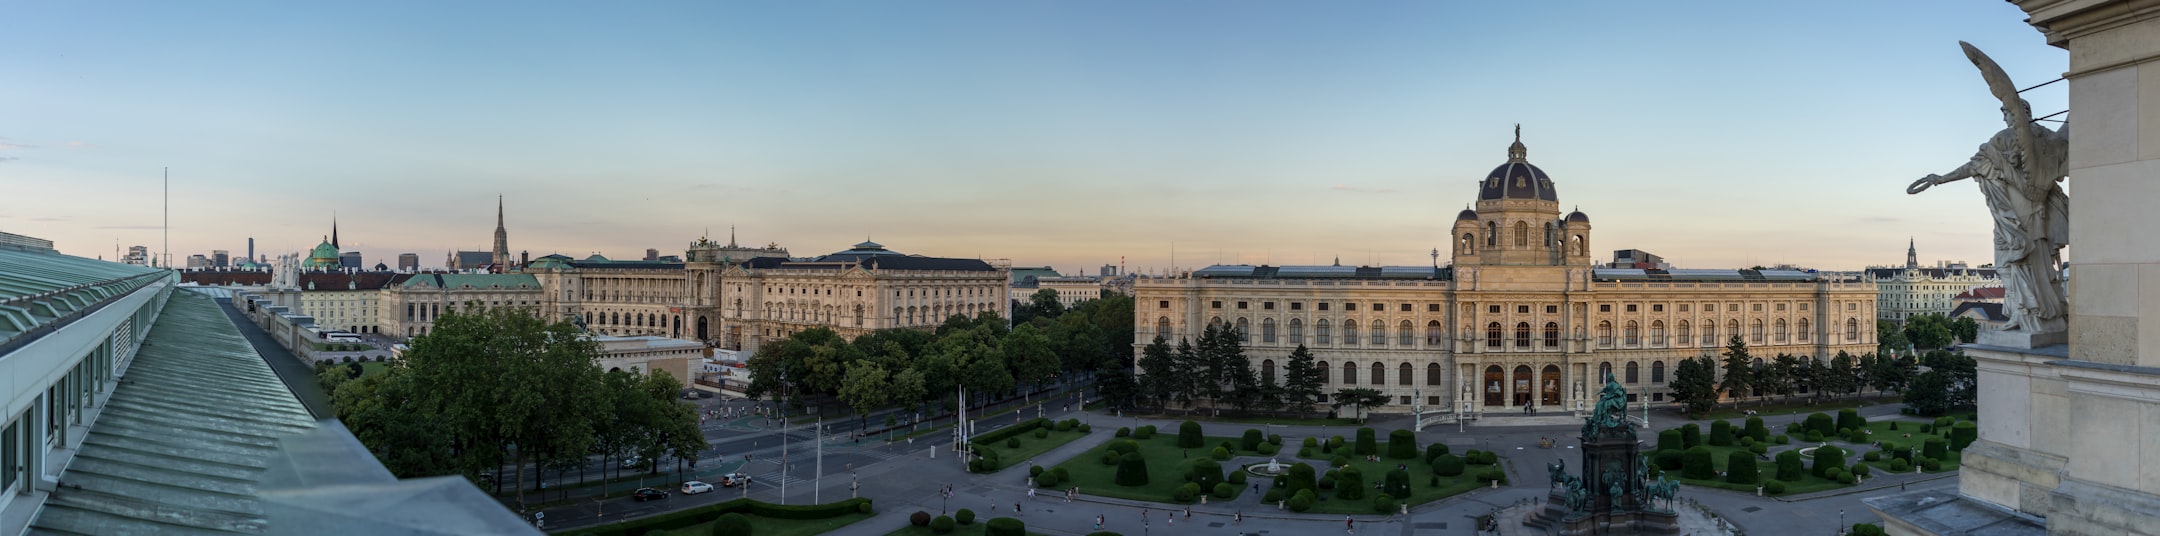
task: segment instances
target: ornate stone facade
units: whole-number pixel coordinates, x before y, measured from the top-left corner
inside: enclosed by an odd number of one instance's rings
[[[1322,366],[1326,392],[1347,388],[1375,388],[1398,398],[1380,411],[1409,412],[1416,405],[1469,411],[1584,410],[1597,379],[1610,372],[1627,388],[1630,400],[1646,403],[1666,402],[1672,369],[1679,360],[1717,354],[1732,335],[1741,335],[1757,357],[1767,360],[1781,353],[1825,359],[1842,350],[1857,356],[1875,349],[1875,285],[1855,280],[1835,280],[1797,271],[1604,269],[1592,266],[1589,217],[1578,211],[1562,217],[1552,179],[1529,162],[1519,139],[1510,149],[1508,162],[1480,181],[1476,208],[1462,211],[1452,225],[1450,267],[1216,266],[1170,278],[1142,278],[1135,283],[1136,352],[1159,334],[1172,341],[1193,336],[1211,322],[1243,329],[1247,352],[1256,367],[1278,367],[1300,343],[1308,347]]]

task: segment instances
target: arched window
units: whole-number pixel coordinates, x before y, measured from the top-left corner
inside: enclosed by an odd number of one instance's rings
[[[1271,344],[1276,342],[1276,324],[1273,318],[1262,319],[1262,326],[1261,330],[1262,336],[1262,342]]]
[[[1489,221],[1487,222],[1488,230],[1486,245],[1488,247],[1497,247],[1498,226],[1496,222]]]
[[[1412,323],[1408,320],[1403,320],[1399,322],[1397,329],[1397,343],[1400,347],[1409,348],[1414,346],[1416,334]]]
[[[1430,363],[1426,368],[1426,386],[1437,386],[1442,384],[1443,368],[1437,363]]]
[[[1386,332],[1386,324],[1382,321],[1374,321],[1371,325],[1371,344],[1376,347],[1385,346],[1387,341]]]
[[[1531,330],[1530,325],[1526,322],[1520,322],[1515,326],[1514,335],[1514,346],[1517,348],[1529,348],[1531,345]]]
[[[1459,248],[1460,252],[1467,255],[1475,253],[1475,244],[1474,235],[1469,233],[1465,233],[1460,240]]]
[[[1572,239],[1572,244],[1578,256],[1588,256],[1588,244],[1582,235],[1575,235]]]
[[[1625,325],[1624,332],[1624,336],[1625,344],[1629,347],[1635,347],[1640,344],[1639,329],[1637,322],[1633,320],[1629,320]]]
[[[1318,376],[1320,383],[1324,384],[1329,383],[1332,369],[1327,361],[1318,361],[1314,369]]]
[[[1779,344],[1785,344],[1788,340],[1788,326],[1785,319],[1780,318],[1775,320],[1773,324],[1774,332],[1773,330],[1774,341]]]
[[[1371,385],[1384,386],[1386,383],[1386,367],[1382,363],[1376,362],[1371,364]]]
[[[1660,320],[1653,320],[1650,329],[1650,345],[1662,347],[1667,344],[1665,329],[1665,324]]]
[[[1294,345],[1304,343],[1303,323],[1302,319],[1294,318],[1288,322],[1288,343]]]
[[[1350,362],[1347,362],[1342,365],[1343,377],[1342,383],[1345,385],[1357,385],[1357,375],[1358,371],[1356,365]]]
[[[1327,345],[1331,344],[1330,323],[1328,319],[1318,319],[1315,324],[1315,330],[1316,344],[1323,345]]]
[[[1437,346],[1441,344],[1441,340],[1443,336],[1443,330],[1441,324],[1436,320],[1431,320],[1426,326],[1426,344],[1429,346]]]
[[[1727,322],[1726,330],[1728,333],[1728,337],[1737,337],[1742,335],[1741,329],[1739,321],[1735,319]],[[1717,341],[1717,343],[1721,345],[1727,341]]]
[[[1751,320],[1749,342],[1752,344],[1760,344],[1764,343],[1764,326],[1761,319]]]
[[[1848,318],[1845,327],[1845,339],[1848,341],[1857,341],[1859,337],[1858,322],[1856,318]]]
[[[1209,326],[1213,328],[1220,329],[1224,327],[1224,320],[1220,317],[1212,317],[1209,322]]]
[[[1608,348],[1612,347],[1613,341],[1613,325],[1608,321],[1600,321],[1597,327],[1598,344],[1602,348]]]
[[[1502,345],[1502,337],[1503,337],[1501,324],[1497,322],[1488,323],[1486,335],[1486,346],[1489,348],[1500,348]]]
[[[1676,325],[1676,336],[1675,341],[1678,346],[1685,346],[1691,343],[1691,336],[1690,323],[1685,320],[1680,320]]]
[[[1625,364],[1624,369],[1624,381],[1630,384],[1639,383],[1639,367],[1637,362],[1631,361]]]
[[[1811,326],[1809,320],[1805,318],[1797,319],[1797,327],[1796,332],[1797,338],[1797,342],[1803,343],[1807,343],[1811,341]]]
[[[1527,248],[1529,243],[1528,226],[1526,222],[1522,221],[1516,221],[1514,227],[1514,235],[1515,247],[1522,248]]]
[[[1556,322],[1549,322],[1544,326],[1543,335],[1543,346],[1547,348],[1554,348],[1558,347],[1560,336],[1560,328]]]
[[[1264,359],[1261,365],[1261,385],[1271,385],[1276,384],[1276,363],[1271,359]]]
[[[1171,340],[1175,340],[1171,322],[1166,316],[1164,317],[1159,317],[1156,326],[1156,334],[1167,341]]]
[[[1235,323],[1235,327],[1237,338],[1241,343],[1250,343],[1250,324],[1247,318],[1241,317],[1236,319]]]
[[[1662,361],[1653,361],[1651,367],[1651,382],[1654,384],[1660,384],[1665,383],[1665,367]]]
[[[1404,386],[1413,385],[1414,369],[1412,365],[1408,363],[1402,363],[1399,368],[1397,379],[1397,383]]]
[[[1600,362],[1597,382],[1601,383],[1606,381],[1606,378],[1612,377],[1613,369],[1611,362]]]
[[[1358,337],[1357,324],[1355,320],[1345,320],[1342,327],[1343,335],[1342,339],[1345,345],[1356,345],[1358,341]]]

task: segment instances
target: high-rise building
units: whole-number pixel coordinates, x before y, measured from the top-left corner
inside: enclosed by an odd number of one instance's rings
[[[364,267],[362,256],[360,252],[354,251],[349,252],[342,252],[339,256],[339,264],[341,268],[350,269],[360,269]]]
[[[231,263],[229,251],[225,250],[213,250],[212,254],[210,257],[212,266],[218,268],[225,268],[229,267]]]
[[[185,267],[190,270],[204,270],[212,267],[212,262],[210,258],[200,254],[193,254],[185,259]]]
[[[413,253],[401,253],[397,259],[397,269],[401,271],[416,271],[418,267],[419,258],[417,254]]]
[[[247,239],[248,244],[247,251],[247,260],[250,262],[260,262],[260,259],[256,258],[255,245],[255,240],[252,236]]]
[[[653,248],[648,248],[643,259],[645,261],[654,261],[658,259],[659,253],[657,249]]]
[[[150,257],[146,246],[128,246],[127,253],[123,258],[123,262],[127,264],[142,265],[150,265]]]
[[[48,240],[22,235],[0,232],[0,245],[17,246],[32,249],[49,250],[53,249],[53,243]]]

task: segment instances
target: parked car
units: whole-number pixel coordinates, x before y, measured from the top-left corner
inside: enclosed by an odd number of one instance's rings
[[[722,487],[732,487],[740,485],[746,486],[752,481],[752,477],[745,473],[731,473],[721,476]]]
[[[637,501],[641,502],[649,500],[665,499],[669,496],[667,491],[654,488],[639,488],[633,492],[633,498]]]
[[[690,481],[683,484],[680,491],[687,495],[691,495],[713,491],[715,487],[710,484],[700,481]]]

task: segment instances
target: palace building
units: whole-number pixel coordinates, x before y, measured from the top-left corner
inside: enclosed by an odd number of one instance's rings
[[[1718,354],[1731,336],[1740,335],[1756,358],[1767,362],[1781,353],[1827,360],[1841,350],[1857,356],[1875,349],[1876,286],[1790,270],[1694,270],[1596,267],[1591,258],[1591,219],[1580,210],[1562,214],[1553,179],[1529,161],[1520,137],[1508,150],[1508,160],[1478,180],[1475,208],[1461,211],[1447,230],[1453,250],[1449,266],[1213,266],[1171,278],[1142,278],[1135,283],[1136,351],[1159,335],[1171,341],[1194,337],[1210,323],[1238,328],[1254,365],[1279,377],[1287,355],[1300,344],[1311,349],[1327,391],[1373,387],[1396,398],[1383,412],[1457,410],[1466,412],[1585,409],[1606,373],[1628,387],[1630,401],[1667,402],[1672,369],[1680,360]]]

